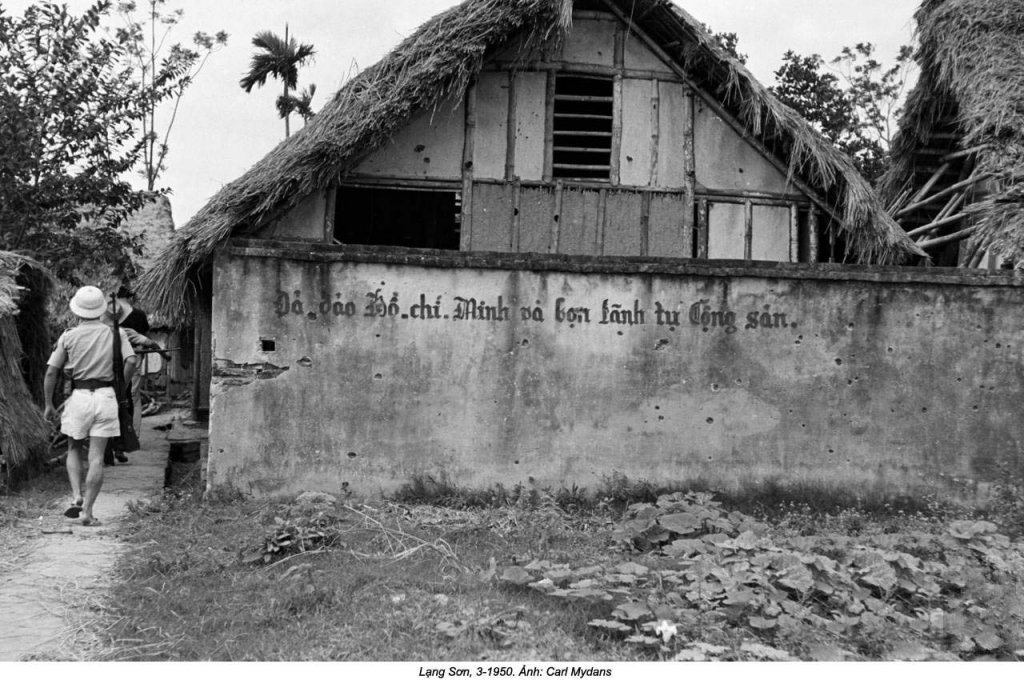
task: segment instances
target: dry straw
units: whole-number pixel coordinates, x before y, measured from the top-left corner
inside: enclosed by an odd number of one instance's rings
[[[141,280],[140,290],[151,309],[185,321],[206,277],[202,275],[216,248],[230,236],[250,233],[284,214],[304,197],[329,186],[394,135],[415,113],[434,110],[451,97],[459,98],[490,52],[515,36],[522,36],[522,54],[546,40],[558,41],[571,26],[572,0],[468,0],[425,23],[386,57],[348,82],[303,129],[284,141],[238,179],[225,186],[175,236]],[[832,226],[846,241],[852,258],[859,262],[893,263],[920,252],[888,215],[874,192],[849,161],[797,114],[777,101],[741,64],[729,56],[693,17],[666,0],[612,0],[608,2],[670,51],[696,84],[713,94],[774,153],[789,159],[791,176],[803,178],[821,192],[839,219]]]
[[[1024,251],[1024,183],[1020,180],[1024,170],[1024,4],[1018,0],[925,0],[916,14],[920,47],[916,57],[921,70],[919,81],[910,95],[892,151],[893,164],[883,179],[882,193],[892,200],[914,175],[915,153],[929,144],[933,133],[953,110],[961,149],[985,147],[974,155],[978,174],[993,173],[998,177],[989,194],[968,208],[978,228],[974,241],[981,248],[1018,261]]]
[[[53,282],[39,264],[28,258],[11,252],[0,251],[0,452],[6,461],[9,475],[15,479],[25,476],[30,469],[44,460],[48,451],[48,426],[27,385],[22,370],[22,362],[27,354],[30,360],[39,352],[23,350],[16,317],[25,306],[24,298],[39,299],[35,294],[42,288],[44,296]],[[41,318],[45,324],[45,311],[42,305],[29,305],[25,313],[37,320]]]

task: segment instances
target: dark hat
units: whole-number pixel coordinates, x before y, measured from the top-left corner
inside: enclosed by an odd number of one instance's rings
[[[130,290],[127,286],[121,285],[116,293],[116,298],[130,299],[135,297],[134,292]]]

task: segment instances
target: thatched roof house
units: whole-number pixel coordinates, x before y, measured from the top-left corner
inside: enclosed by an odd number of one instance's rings
[[[245,174],[222,189],[178,233],[143,280],[142,287],[151,307],[178,316],[184,315],[196,291],[210,284],[204,272],[216,248],[232,235],[250,235],[283,216],[305,198],[336,183],[420,112],[433,110],[452,98],[459,100],[488,57],[518,39],[522,55],[546,41],[556,41],[572,27],[572,0],[467,0],[427,22],[378,63],[358,74],[301,130],[277,146]],[[612,11],[625,23],[646,36],[679,77],[716,99],[724,114],[740,122],[745,140],[780,160],[791,181],[805,188],[824,218],[821,228],[827,239],[842,242],[843,259],[863,263],[895,263],[921,252],[910,242],[850,162],[794,112],[780,103],[738,62],[730,57],[691,15],[667,0],[577,0],[575,9]]]
[[[26,470],[43,459],[48,449],[48,428],[38,404],[42,388],[42,355],[49,351],[45,320],[46,298],[53,284],[49,276],[34,260],[10,252],[0,251],[0,456],[12,478],[25,475]]]
[[[1024,262],[1024,182],[1024,23],[1024,5],[1018,0],[925,0],[916,14],[920,47],[916,57],[921,71],[918,83],[909,96],[899,133],[892,148],[893,165],[883,180],[883,192],[903,227],[941,264],[977,267],[988,253],[1016,263]]]

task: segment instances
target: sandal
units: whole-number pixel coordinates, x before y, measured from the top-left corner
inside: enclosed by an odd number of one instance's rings
[[[82,510],[83,500],[79,499],[74,502],[69,508],[64,511],[64,516],[70,518],[76,518],[80,515]]]
[[[102,524],[98,519],[94,518],[86,518],[82,520],[82,526],[99,526]]]

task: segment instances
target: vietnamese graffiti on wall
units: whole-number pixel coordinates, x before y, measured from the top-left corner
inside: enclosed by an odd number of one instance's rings
[[[572,328],[592,325],[630,327],[651,325],[675,328],[690,325],[704,330],[719,329],[729,334],[742,331],[796,328],[798,324],[792,314],[766,304],[757,309],[735,311],[727,307],[712,305],[708,299],[675,302],[654,301],[652,308],[644,307],[639,299],[619,301],[608,298],[589,306],[561,297],[556,298],[552,306],[546,307],[538,300],[525,305],[515,298],[507,300],[501,294],[493,301],[460,295],[431,296],[421,292],[416,301],[409,303],[400,300],[397,292],[387,295],[379,288],[354,299],[345,299],[341,292],[315,300],[300,290],[278,291],[273,302],[276,317],[299,316],[312,320],[324,317],[343,319],[381,319],[388,318],[424,322],[509,322],[515,319],[523,322],[564,324]]]

